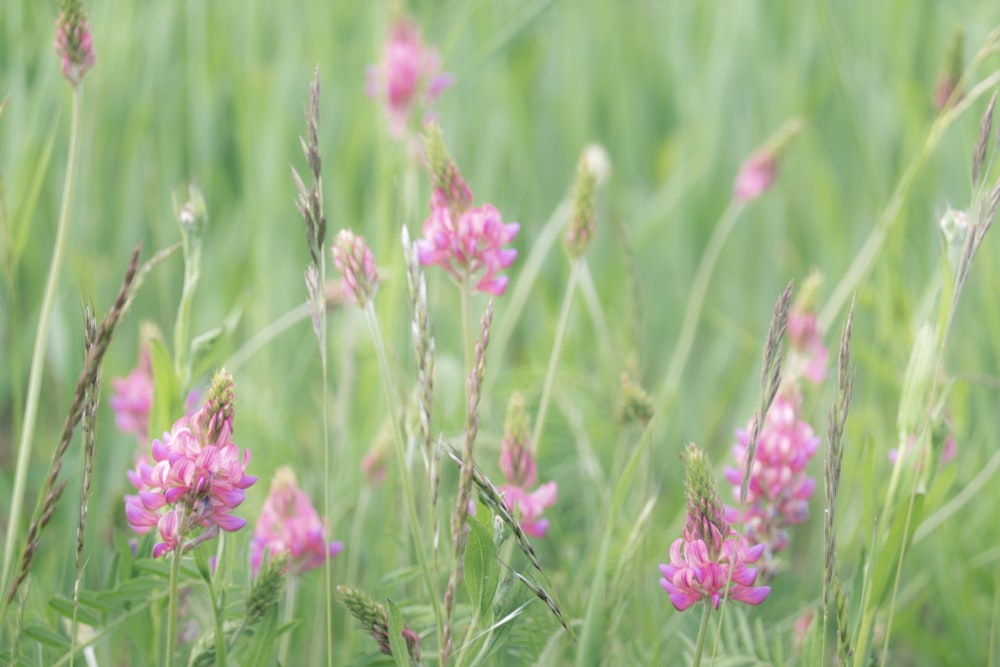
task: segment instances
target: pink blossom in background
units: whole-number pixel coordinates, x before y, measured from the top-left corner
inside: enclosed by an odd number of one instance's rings
[[[218,530],[234,531],[243,527],[247,522],[231,513],[245,499],[245,489],[257,481],[245,472],[251,456],[248,450],[241,455],[239,448],[231,442],[232,428],[232,377],[223,371],[217,375],[205,406],[190,417],[181,417],[170,430],[152,444],[152,463],[140,462],[129,477],[133,484],[138,483],[138,494],[125,496],[126,517],[131,527],[139,534],[145,534],[156,526],[162,541],[154,547],[153,556],[157,557],[177,548],[191,531],[202,527],[202,532],[193,540],[184,544],[185,550],[218,534]]]
[[[298,488],[295,474],[290,468],[282,467],[276,473],[256,526],[251,546],[251,567],[255,576],[262,565],[266,554],[271,558],[282,555],[287,556],[287,569],[295,575],[322,565],[327,558],[332,558],[344,548],[342,542],[327,542],[325,528],[307,495]]]
[[[339,232],[331,249],[334,262],[336,267],[343,277],[343,292],[361,306],[374,299],[380,280],[371,250],[362,238],[350,230],[344,229]]]
[[[726,509],[726,519],[731,523],[743,522],[750,540],[755,543],[767,543],[771,554],[786,548],[788,541],[783,527],[803,522],[808,514],[808,501],[815,489],[815,479],[806,475],[805,468],[817,450],[820,442],[810,425],[799,418],[799,396],[790,388],[779,392],[767,414],[761,433],[752,467],[745,508]],[[732,449],[737,466],[724,468],[725,477],[733,486],[734,498],[738,501],[745,467],[750,435],[745,429],[737,432],[738,443]]]
[[[369,96],[383,102],[388,117],[390,134],[395,138],[403,138],[414,109],[430,105],[451,83],[451,75],[440,73],[441,64],[436,48],[424,44],[418,27],[410,19],[403,18],[393,23],[383,49],[381,63],[367,68],[366,91]]]
[[[84,76],[95,63],[95,56],[93,48],[90,25],[85,19],[81,8],[71,8],[71,10],[61,13],[56,22],[56,30],[55,49],[61,60],[63,74],[73,86],[78,85]]]
[[[512,241],[519,231],[519,223],[504,223],[498,210],[489,204],[456,213],[445,203],[447,199],[444,194],[435,192],[431,201],[431,215],[423,224],[423,238],[417,241],[417,252],[420,263],[426,266],[436,264],[448,271],[460,284],[474,282],[475,289],[488,294],[503,295],[508,283],[508,277],[497,275],[499,271],[510,266],[518,254],[516,249],[502,247]]]
[[[539,538],[544,537],[549,523],[547,519],[538,518],[545,509],[555,504],[557,497],[557,482],[551,481],[539,486],[534,492],[528,492],[519,486],[505,485],[500,488],[500,492],[508,509],[519,521],[521,528],[526,534]]]
[[[507,508],[515,517],[526,534],[539,538],[544,537],[548,526],[548,520],[539,518],[545,509],[555,504],[557,497],[557,483],[553,481],[543,484],[533,491],[528,491],[537,483],[537,467],[527,431],[527,419],[524,413],[523,402],[518,394],[512,398],[505,426],[505,434],[501,444],[499,464],[507,483],[499,489]]]
[[[743,202],[748,202],[760,196],[770,188],[777,176],[778,164],[775,154],[769,150],[764,150],[750,156],[741,166],[734,185],[733,195],[736,200]]]
[[[733,531],[722,543],[717,554],[713,556],[708,544],[699,539],[690,539],[686,537],[675,540],[670,549],[670,563],[659,565],[662,576],[659,582],[669,595],[672,603],[678,611],[684,611],[698,601],[709,601],[717,610],[729,585],[729,599],[753,605],[760,604],[769,595],[770,587],[766,586],[754,587],[758,570],[747,565],[755,563],[762,556],[765,546],[761,544],[751,547],[746,539]]]
[[[124,378],[113,378],[111,382],[113,392],[108,402],[114,412],[116,425],[121,432],[135,434],[140,442],[144,444],[148,442],[149,416],[153,401],[154,385],[149,348],[141,350],[138,366]]]
[[[823,342],[818,329],[816,314],[812,312],[800,312],[793,310],[789,315],[787,330],[791,351],[790,366],[794,375],[801,374],[814,384],[820,384],[825,377],[828,358],[828,350]]]

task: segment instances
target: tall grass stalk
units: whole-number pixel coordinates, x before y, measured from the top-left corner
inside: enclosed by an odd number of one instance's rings
[[[407,517],[407,521],[419,567],[434,612],[439,643],[442,647],[443,630],[440,601],[422,544],[414,494],[405,454],[405,442],[400,423],[401,414],[393,385],[392,376],[385,347],[372,301],[368,300],[362,308],[373,342],[380,369],[386,404],[392,426],[393,444]]]
[[[573,299],[581,269],[581,265],[585,262],[581,257],[573,260],[570,273],[564,295],[559,318],[556,327],[555,336],[546,374],[535,424],[530,443],[532,448],[537,452],[539,448],[540,438],[542,434],[545,420],[561,349],[569,323],[569,318]]]
[[[670,407],[676,395],[685,368],[689,359],[692,346],[699,322],[710,279],[724,243],[731,233],[744,208],[744,204],[734,198],[730,202],[713,231],[711,236],[699,261],[688,297],[682,320],[680,333],[669,362],[667,370],[659,392],[657,412],[664,411]]]
[[[30,461],[48,338],[50,331],[50,319],[54,305],[60,270],[64,262],[65,246],[78,151],[78,140],[82,91],[80,86],[72,86],[70,134],[65,175],[55,240],[36,330],[21,432],[18,447],[15,477],[12,493],[7,533],[4,546],[3,564],[0,573],[0,591],[6,592],[20,526],[27,480],[28,465]]]

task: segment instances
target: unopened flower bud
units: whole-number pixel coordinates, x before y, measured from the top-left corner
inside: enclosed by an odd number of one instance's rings
[[[754,152],[741,166],[734,185],[733,194],[734,198],[742,202],[748,202],[760,196],[770,188],[777,176],[780,156],[792,138],[802,130],[802,122],[797,119],[790,120],[770,139],[761,147]]]
[[[90,26],[86,19],[84,8],[80,0],[67,0],[56,22],[55,50],[60,57],[64,75],[74,87],[78,85],[86,73],[95,64],[95,57]]]

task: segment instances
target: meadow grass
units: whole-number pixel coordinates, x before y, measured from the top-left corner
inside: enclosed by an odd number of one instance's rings
[[[940,294],[950,294],[938,221],[949,206],[966,210],[975,202],[969,166],[993,83],[943,124],[931,101],[954,31],[963,28],[967,64],[1000,24],[1000,12],[988,3],[953,1],[676,3],[516,0],[508,2],[411,2],[407,8],[455,80],[433,105],[445,142],[476,198],[521,224],[507,292],[497,298],[478,409],[477,466],[496,486],[507,399],[520,391],[533,418],[544,403],[537,474],[560,485],[545,538],[527,537],[541,572],[509,541],[495,554],[538,589],[513,581],[496,593],[521,615],[486,640],[500,643],[487,664],[690,664],[701,610],[677,612],[656,579],[685,520],[683,445],[695,441],[720,468],[733,464],[730,448],[761,402],[761,358],[775,301],[790,280],[798,291],[814,268],[826,278],[818,300],[830,362],[825,384],[805,394],[804,417],[826,441],[828,408],[838,399],[836,353],[851,297],[856,299],[851,350],[855,387],[846,427],[836,515],[837,560],[851,637],[864,633],[879,665],[1000,664],[1000,530],[996,522],[1000,331],[998,249],[990,236],[979,249],[951,321],[940,330]],[[97,62],[81,84],[77,166],[65,250],[52,311],[24,506],[34,508],[83,367],[82,299],[104,313],[114,301],[134,246],[143,243],[142,260],[179,241],[171,192],[192,180],[204,195],[208,217],[187,339],[227,323],[210,353],[194,360],[192,380],[203,391],[218,366],[230,369],[236,382],[235,442],[254,453],[247,473],[261,477],[237,512],[252,525],[198,551],[221,555],[222,588],[194,584],[178,603],[202,632],[221,627],[206,604],[210,590],[227,623],[239,623],[252,590],[247,545],[275,469],[290,465],[345,551],[330,562],[332,583],[361,587],[381,605],[399,657],[399,616],[423,638],[425,663],[437,664],[435,619],[451,566],[451,517],[460,470],[445,453],[440,462],[440,566],[428,563],[431,506],[417,429],[404,422],[411,490],[403,492],[387,406],[416,404],[416,373],[401,225],[417,239],[427,214],[431,182],[389,135],[382,109],[364,94],[366,65],[377,62],[393,9],[386,3],[184,1],[177,3],[89,3]],[[59,214],[70,139],[71,94],[52,48],[56,11],[50,3],[6,0],[0,17],[0,171],[0,531],[25,537],[28,516],[9,521],[33,348]],[[153,321],[171,342],[185,275],[181,253],[173,253],[146,276],[104,359],[80,589],[98,597],[129,571],[137,589],[107,602],[128,606],[128,615],[82,619],[103,632],[93,646],[98,664],[162,664],[168,562],[132,558],[123,501],[136,438],[118,432],[106,398],[139,359],[140,322]],[[729,601],[709,628],[702,664],[811,664],[794,646],[796,621],[820,610],[824,578],[823,494],[816,491],[807,521],[794,527],[766,602],[750,608]],[[327,249],[340,228],[350,228],[368,240],[382,281],[370,313],[343,303],[327,313],[327,394],[302,277],[310,257],[289,166],[308,174],[299,141],[315,67],[321,80],[319,137]],[[16,644],[21,665],[55,665],[67,652],[69,632],[52,598],[72,599],[76,571],[75,538],[86,449],[79,433],[61,463],[67,489],[35,552],[29,583],[0,623],[0,659]],[[467,430],[468,321],[475,333],[487,298],[473,293],[467,315],[447,274],[426,266],[429,323],[436,347],[432,430],[461,453]],[[260,614],[272,628],[292,618],[285,665],[391,663],[345,610],[334,606],[328,650],[325,575],[303,573],[279,620]],[[888,461],[909,411],[925,417],[931,404],[905,384],[923,324],[929,320],[942,343],[925,385],[945,401],[958,455],[929,480],[913,511],[905,500],[922,477]],[[804,128],[781,155],[777,180],[765,195],[740,207],[698,301],[696,329],[669,396],[663,393],[703,253],[728,206],[740,163],[792,117]],[[606,147],[613,170],[596,197],[597,234],[578,266],[562,247],[567,204],[580,152],[593,141]],[[651,394],[658,412],[648,428],[617,422],[623,371]],[[906,549],[878,549],[889,517],[910,511]],[[386,481],[372,486],[361,461],[379,440],[386,446]],[[855,281],[836,288],[880,224],[886,233]],[[458,597],[454,642],[464,642],[472,605],[465,589]],[[1000,69],[1000,58],[989,56],[968,75],[966,92]],[[410,539],[410,500],[422,516],[423,543]],[[426,568],[433,568],[441,598],[434,605],[425,592]],[[815,456],[808,470],[822,488],[824,455]],[[371,321],[378,321],[385,355],[369,339]],[[839,640],[830,624],[825,646],[831,662]],[[247,343],[266,330],[276,332],[244,355]],[[471,664],[480,645],[451,656]],[[194,561],[179,574],[203,581]],[[987,160],[985,191],[997,177]],[[560,608],[567,630],[544,602]]]

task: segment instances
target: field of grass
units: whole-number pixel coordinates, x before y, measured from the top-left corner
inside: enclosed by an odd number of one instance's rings
[[[729,602],[711,612],[702,664],[838,664],[837,610],[831,599],[824,638],[824,462],[830,410],[838,399],[838,351],[851,300],[855,300],[849,362],[855,378],[834,521],[846,641],[875,665],[1000,665],[1000,250],[988,234],[973,261],[952,319],[953,272],[938,222],[949,208],[969,211],[974,223],[1000,172],[979,123],[1000,80],[1000,9],[991,3],[929,0],[704,3],[578,0],[412,1],[405,8],[454,80],[432,105],[446,145],[476,198],[520,223],[507,292],[497,297],[479,405],[475,463],[499,487],[498,463],[509,397],[519,391],[532,426],[544,403],[546,416],[533,445],[540,482],[557,481],[544,538],[528,537],[543,571],[533,570],[509,536],[498,550],[500,585],[492,612],[526,606],[513,618],[480,619],[467,637],[476,587],[458,589],[451,664],[691,665],[705,603],[678,612],[657,580],[687,513],[681,451],[692,441],[712,458],[723,502],[733,502],[722,468],[760,403],[763,353],[776,300],[793,281],[793,301],[814,270],[824,278],[817,297],[820,332],[830,354],[825,382],[803,387],[802,417],[823,441],[806,471],[817,480],[806,521],[790,528],[768,595],[760,605]],[[251,534],[279,466],[289,466],[326,521],[328,539],[345,543],[326,571],[323,566],[291,578],[275,610],[233,643],[229,664],[408,664],[395,643],[395,659],[336,600],[326,624],[331,584],[357,586],[384,604],[390,599],[421,638],[423,664],[439,664],[437,606],[444,603],[459,467],[443,458],[439,505],[440,569],[431,596],[418,557],[430,558],[429,487],[419,444],[414,444],[417,377],[401,225],[419,238],[432,183],[417,160],[419,127],[409,141],[392,137],[379,102],[365,95],[366,66],[380,62],[384,37],[400,8],[383,2],[100,2],[86,4],[96,60],[78,89],[79,130],[64,250],[48,327],[30,457],[20,464],[29,381],[67,171],[73,91],[53,49],[57,7],[40,1],[6,0],[0,8],[0,533],[19,555],[83,366],[83,302],[92,303],[99,319],[112,306],[133,249],[142,243],[140,262],[179,241],[174,192],[195,182],[207,205],[199,281],[182,341],[174,340],[186,266],[179,251],[152,268],[118,326],[103,362],[81,584],[95,602],[78,621],[99,632],[74,664],[164,665],[169,557],[149,561],[150,538],[135,538],[124,515],[137,438],[119,431],[106,398],[138,362],[142,323],[153,323],[175,359],[196,336],[223,326],[208,352],[194,358],[191,387],[204,392],[216,368],[226,367],[236,383],[233,441],[253,453],[246,472],[260,478],[234,513],[250,523],[198,548],[181,574],[177,664],[213,642],[209,589],[193,564],[219,556],[213,590],[222,620],[239,624],[251,583]],[[409,485],[395,457],[385,378],[367,318],[352,301],[331,308],[326,317],[327,376],[325,380],[302,275],[311,260],[290,166],[312,182],[298,137],[307,137],[303,113],[317,66],[328,279],[338,276],[328,247],[343,228],[364,236],[379,268],[381,283],[373,305],[386,349],[389,391],[407,410]],[[0,664],[67,665],[85,443],[79,428],[62,460],[60,502],[40,537],[30,573],[0,622]],[[473,293],[465,317],[455,283],[437,265],[425,267],[430,327],[436,345],[432,430],[461,451],[468,433],[465,325],[477,332],[489,295]],[[597,235],[575,267],[562,242],[579,157],[587,144],[600,144],[610,157],[611,175],[596,191]],[[758,199],[733,200],[733,184],[742,163],[793,118],[802,130],[781,150],[776,181]],[[948,464],[891,463],[888,450],[950,432],[957,454]],[[623,373],[647,390],[657,411],[649,425],[619,420]],[[958,30],[964,78],[943,112],[934,107]],[[511,571],[531,575],[562,613],[568,629]],[[384,453],[385,480],[375,484],[361,468],[367,452]],[[714,239],[723,243],[703,291],[698,268]],[[977,144],[987,144],[986,162],[974,184],[970,164]],[[14,512],[18,465],[24,465],[23,507]],[[416,501],[418,542],[412,541],[407,499]],[[126,595],[129,578],[163,585]],[[178,405],[188,388],[182,379],[170,400]]]

